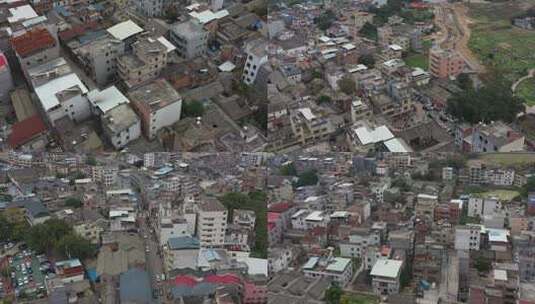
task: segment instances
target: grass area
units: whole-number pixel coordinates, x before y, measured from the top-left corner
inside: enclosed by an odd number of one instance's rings
[[[376,304],[380,302],[376,296],[366,295],[346,294],[344,294],[341,299],[340,303],[343,304]]]
[[[428,68],[428,57],[426,54],[412,53],[403,59],[408,66],[415,68],[415,67],[419,67],[425,70],[429,69]]]
[[[490,153],[482,154],[478,155],[478,159],[483,160],[487,165],[494,166],[492,165],[503,166],[523,166],[531,164],[535,164],[535,153],[526,153],[520,152],[518,153]]]
[[[511,190],[495,189],[497,190],[492,190],[476,194],[477,196],[486,197],[497,197],[500,201],[507,202],[512,200],[521,194],[517,191]]]
[[[471,34],[469,46],[474,53],[479,57],[483,64],[504,74],[509,80],[513,81],[527,74],[527,70],[531,68],[535,68],[535,54],[533,50],[535,47],[535,33],[530,30],[525,30],[512,26],[510,19],[517,15],[530,6],[535,5],[535,0],[525,0],[525,1],[485,3],[476,3],[468,4],[470,18],[474,22],[471,26]]]
[[[535,105],[535,78],[528,78],[520,83],[517,87],[515,92],[518,96],[522,97],[529,106],[531,106]]]

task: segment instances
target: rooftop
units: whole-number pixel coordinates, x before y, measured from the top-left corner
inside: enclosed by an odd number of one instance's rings
[[[181,100],[181,97],[176,91],[169,83],[166,79],[158,79],[129,92],[128,94],[132,102],[138,103],[142,103],[148,105],[152,111],[156,111],[160,109],[164,108],[168,105]]]
[[[178,237],[170,238],[168,242],[169,249],[174,250],[196,249],[200,249],[200,244],[198,239],[192,237],[186,236],[182,237]]]
[[[38,52],[55,46],[56,42],[54,38],[49,31],[45,28],[37,28],[29,31],[19,36],[13,37],[11,40],[12,46],[19,56],[23,57],[27,57],[32,55]]]
[[[129,103],[128,98],[123,95],[115,86],[111,86],[101,91],[97,89],[90,91],[87,95],[90,102],[95,106],[99,108],[102,113],[106,113],[119,105]]]
[[[386,259],[379,259],[374,265],[370,274],[372,276],[378,276],[390,278],[397,278],[400,273],[403,262],[398,260]]]
[[[383,141],[386,141],[393,138],[395,136],[391,132],[387,127],[383,125],[373,129],[366,125],[367,126],[361,126],[355,129],[354,130],[355,134],[359,140],[362,145],[366,145]]]
[[[12,148],[16,148],[31,140],[31,139],[47,130],[47,128],[43,121],[38,114],[16,123],[12,126],[12,131],[8,138],[8,143]]]
[[[109,128],[113,133],[117,133],[130,127],[140,120],[139,118],[129,105],[124,103],[117,106],[110,110],[104,115],[103,119],[106,123],[107,128]]]
[[[115,25],[107,29],[107,32],[113,36],[115,38],[122,41],[130,37],[139,33],[143,32],[143,29],[137,25],[137,24],[130,20],[129,20],[122,22]]]
[[[76,74],[72,73],[67,75],[60,77],[48,82],[45,84],[36,88],[35,87],[35,92],[41,102],[45,111],[47,111],[59,105],[62,99],[67,97],[64,95],[70,93],[79,94],[84,94],[89,91]]]
[[[14,23],[26,20],[33,18],[38,17],[38,16],[34,9],[29,5],[25,5],[13,8],[9,8],[9,12],[11,16],[7,18],[9,23]]]
[[[225,211],[227,210],[224,205],[215,198],[209,197],[204,197],[206,198],[202,198],[198,204],[198,206],[201,211],[210,212]]]

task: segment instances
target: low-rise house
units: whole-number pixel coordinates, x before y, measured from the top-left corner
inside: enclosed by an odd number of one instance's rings
[[[403,265],[403,261],[396,260],[390,259],[379,259],[375,264],[372,269],[370,274],[372,278],[372,286],[375,294],[380,295],[395,295],[399,293],[400,289],[400,277]]]

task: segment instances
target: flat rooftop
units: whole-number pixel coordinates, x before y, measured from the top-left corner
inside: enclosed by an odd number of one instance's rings
[[[131,101],[135,103],[145,104],[149,106],[152,111],[156,111],[167,106],[168,105],[181,100],[181,96],[176,91],[169,83],[166,79],[157,79],[132,91],[128,93]]]

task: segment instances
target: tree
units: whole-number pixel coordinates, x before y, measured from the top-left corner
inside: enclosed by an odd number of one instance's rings
[[[194,100],[183,103],[182,110],[182,116],[185,117],[199,117],[203,115],[205,110],[204,106],[201,102]]]
[[[535,192],[535,176],[530,176],[527,180],[526,184],[522,187],[520,192],[521,192],[522,197],[527,197],[530,192]]]
[[[375,63],[375,60],[372,54],[365,54],[359,57],[359,63],[367,66],[368,67],[374,67]]]
[[[473,88],[473,84],[472,80],[469,75],[470,74],[465,73],[461,73],[457,78],[457,82],[460,88],[464,89],[462,90],[466,90],[472,88]]]
[[[58,241],[66,235],[72,232],[72,228],[69,224],[62,220],[56,219],[50,219],[43,223],[35,225],[30,228],[25,235],[25,241],[29,247],[37,252],[44,252],[49,253],[53,251],[56,246]]]
[[[342,78],[337,82],[337,83],[341,91],[348,95],[352,95],[356,93],[356,86],[355,81],[350,77],[346,76]]]
[[[478,271],[479,272],[486,273],[490,271],[491,267],[491,261],[481,256],[479,256],[475,259],[474,266]]]
[[[13,235],[14,225],[10,222],[1,214],[0,215],[0,240],[11,240],[13,239]]]
[[[331,102],[332,101],[330,97],[326,95],[322,95],[320,96],[319,96],[317,100],[318,104],[327,103]]]
[[[331,10],[327,10],[324,12],[319,16],[314,19],[314,22],[320,30],[327,30],[332,24],[336,19],[336,17],[335,13]]]
[[[96,166],[97,164],[96,158],[93,156],[87,156],[86,163],[87,165],[92,166]]]
[[[448,101],[446,111],[454,117],[462,121],[474,124],[481,122],[488,123],[495,121],[502,120],[508,123],[513,122],[516,118],[517,114],[524,109],[523,102],[525,101],[521,98],[513,95],[510,89],[510,82],[505,80],[502,76],[498,76],[493,79],[486,81],[483,86],[478,89],[468,88],[453,94]]]
[[[281,166],[280,170],[279,170],[280,175],[285,176],[297,176],[297,172],[293,163],[291,163]]]
[[[86,239],[73,233],[69,233],[59,240],[55,248],[58,250],[58,253],[66,257],[71,258],[75,258],[84,259],[89,258],[94,256],[96,251],[94,246]]]
[[[298,175],[298,180],[295,184],[294,186],[297,187],[307,186],[312,185],[316,185],[318,182],[318,178],[316,170],[312,169],[309,169],[305,171]]]
[[[72,197],[65,199],[65,205],[66,207],[75,208],[80,208],[82,205],[82,203],[80,199]]]
[[[332,286],[328,288],[325,292],[325,299],[328,304],[338,304],[340,303],[343,291],[342,290],[337,284],[333,284]]]
[[[377,31],[377,27],[372,24],[368,22],[367,21],[359,31],[359,34],[364,37],[369,39],[372,40],[376,41],[378,37]]]

